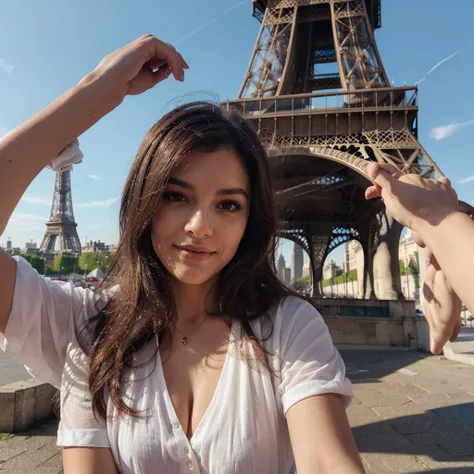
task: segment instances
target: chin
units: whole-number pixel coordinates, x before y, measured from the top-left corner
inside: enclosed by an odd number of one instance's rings
[[[169,272],[178,281],[185,284],[192,285],[198,285],[206,283],[217,275],[216,273],[212,273],[201,271],[197,269],[193,268],[176,268]]]

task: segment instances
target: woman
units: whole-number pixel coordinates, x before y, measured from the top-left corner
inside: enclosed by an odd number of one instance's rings
[[[272,193],[269,166],[264,149],[250,126],[239,116],[225,113],[218,106],[198,103],[183,106],[166,115],[149,131],[134,161],[122,196],[119,245],[105,282],[96,292],[40,277],[25,260],[0,253],[0,330],[4,335],[3,349],[22,360],[34,375],[61,388],[61,419],[57,444],[63,446],[65,473],[178,473],[192,471],[206,473],[289,473],[295,459],[298,473],[364,473],[345,413],[352,394],[342,361],[317,310],[281,285],[272,271],[271,259],[277,222]],[[176,79],[183,80],[186,63],[173,47],[148,34],[109,55],[77,85],[37,115],[7,135],[0,144],[2,200],[0,227],[2,233],[16,204],[32,179],[59,151],[123,101],[126,94],[140,94],[173,74]]]

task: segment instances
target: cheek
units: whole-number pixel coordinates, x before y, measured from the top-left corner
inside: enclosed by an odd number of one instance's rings
[[[221,238],[225,240],[223,242],[223,246],[226,250],[226,253],[235,253],[244,235],[247,223],[247,219],[243,219],[232,223],[231,225],[223,226],[221,232]]]

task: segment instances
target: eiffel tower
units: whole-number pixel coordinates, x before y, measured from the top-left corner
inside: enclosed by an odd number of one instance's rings
[[[52,206],[49,220],[46,224],[47,229],[40,247],[40,252],[50,254],[60,251],[68,250],[76,254],[81,254],[81,245],[77,231],[77,223],[75,222],[72,202],[71,187],[71,166],[56,170],[56,175]],[[57,241],[59,245],[55,249]]]
[[[354,239],[361,243],[364,254],[363,294],[365,298],[402,299],[398,253],[399,242],[402,226],[387,215],[382,200],[365,201],[364,192],[369,183],[365,170],[370,161],[392,164],[402,172],[416,173],[424,177],[437,177],[443,174],[417,139],[418,115],[417,87],[395,87],[390,84],[375,41],[374,30],[381,27],[381,0],[253,0],[253,14],[262,24],[237,100],[225,102],[223,106],[238,108],[255,127],[267,146],[276,180],[281,217],[280,236],[299,244],[308,252],[313,271],[313,292],[315,296],[321,293],[322,266],[328,254],[339,245]],[[374,273],[379,287],[374,289]]]

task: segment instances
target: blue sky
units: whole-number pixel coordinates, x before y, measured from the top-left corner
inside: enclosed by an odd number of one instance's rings
[[[143,0],[136,2],[121,0],[82,1],[56,0],[41,2],[34,0],[0,0],[2,11],[0,20],[0,136],[40,110],[75,84],[107,54],[145,33],[150,33],[176,45],[190,66],[184,84],[169,80],[143,95],[126,99],[123,104],[79,138],[85,159],[72,173],[74,210],[81,241],[100,240],[115,244],[118,236],[118,198],[133,158],[146,132],[163,113],[179,103],[200,98],[217,100],[232,99],[237,95],[259,30],[259,22],[251,16],[251,0]],[[419,138],[432,157],[452,181],[461,199],[474,203],[474,161],[471,154],[474,125],[474,97],[469,86],[474,75],[474,28],[471,20],[474,15],[474,1],[459,0],[454,8],[447,8],[445,0],[384,0],[382,4],[382,28],[375,33],[379,48],[388,76],[397,85],[413,85],[419,81]],[[13,245],[22,247],[31,239],[41,242],[51,206],[54,173],[47,169],[42,171],[29,187],[0,240],[4,246],[8,237],[12,237]],[[288,264],[291,260],[291,245],[285,245],[282,250]],[[341,259],[342,248],[335,252],[336,261]]]

